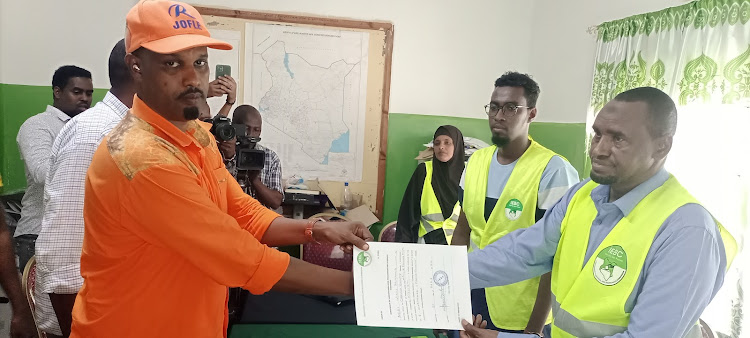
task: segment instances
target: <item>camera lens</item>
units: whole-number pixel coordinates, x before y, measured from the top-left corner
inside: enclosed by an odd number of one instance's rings
[[[226,141],[230,140],[234,138],[236,134],[234,127],[231,125],[227,123],[228,124],[223,124],[219,127],[217,129],[217,135],[222,141]]]

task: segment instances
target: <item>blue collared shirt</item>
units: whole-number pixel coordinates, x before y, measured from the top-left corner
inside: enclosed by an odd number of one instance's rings
[[[704,310],[723,284],[727,261],[718,228],[711,215],[701,205],[689,204],[679,208],[667,218],[657,233],[646,257],[643,268],[634,289],[625,305],[625,311],[631,313],[630,322],[626,332],[615,334],[611,338],[654,337],[683,337],[695,324]],[[561,235],[561,224],[573,195],[589,180],[585,180],[572,188],[533,226],[513,232],[484,248],[469,254],[469,267],[471,288],[483,288],[509,284],[539,276],[552,270],[553,261]],[[669,178],[669,173],[663,169],[656,174],[614,202],[609,202],[609,186],[601,185],[592,190],[591,196],[597,210],[597,215],[592,225],[584,265],[609,233],[620,220],[631,212],[639,202]],[[536,337],[531,335],[500,333],[497,337]]]

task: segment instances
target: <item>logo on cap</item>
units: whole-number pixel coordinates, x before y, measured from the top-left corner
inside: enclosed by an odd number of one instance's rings
[[[168,9],[169,14],[174,16],[176,18],[177,18],[182,14],[183,14],[193,19],[195,19],[196,18],[187,13],[187,9],[183,6],[179,4],[172,4]],[[172,13],[174,7],[174,15]]]
[[[176,19],[172,27],[175,29],[184,29],[189,28],[202,30],[201,23],[193,16],[187,13],[187,8],[182,5],[178,4],[172,4],[168,9],[168,13]],[[192,19],[178,19],[182,15],[183,15]]]

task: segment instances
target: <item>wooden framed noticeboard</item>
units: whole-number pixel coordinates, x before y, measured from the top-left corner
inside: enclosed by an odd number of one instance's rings
[[[209,60],[213,79],[216,64],[229,65],[233,76],[238,84],[237,101],[241,104],[250,104],[257,107],[263,117],[262,144],[278,153],[282,163],[283,177],[300,176],[307,181],[317,181],[317,187],[329,196],[336,206],[340,204],[344,181],[348,182],[352,192],[362,195],[362,200],[381,220],[383,211],[391,65],[393,46],[393,24],[386,22],[360,20],[194,6],[202,15],[213,37],[229,42],[235,47],[232,51],[209,50]],[[213,98],[208,100],[213,112],[224,100]]]

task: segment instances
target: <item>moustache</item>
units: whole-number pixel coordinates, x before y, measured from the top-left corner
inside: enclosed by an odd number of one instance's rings
[[[201,96],[205,98],[205,93],[204,95],[203,91],[196,87],[191,87],[179,94],[177,98],[180,99],[190,94],[197,93],[201,95]]]

